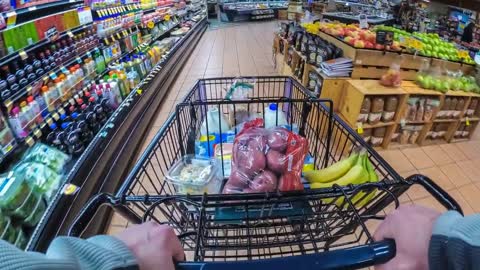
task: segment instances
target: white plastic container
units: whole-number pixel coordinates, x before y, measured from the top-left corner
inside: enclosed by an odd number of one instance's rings
[[[231,129],[223,113],[219,112],[217,107],[213,107],[207,110],[206,118],[202,124],[201,129],[201,131],[200,135],[204,135],[216,134],[220,134],[220,129],[222,133],[226,133],[226,132]],[[207,124],[208,126],[208,134],[207,133]]]
[[[278,126],[283,126],[288,125],[285,114],[282,110],[278,110],[277,104],[276,104],[271,103],[266,109],[265,107],[264,122],[265,128],[272,128]]]
[[[196,195],[205,193],[216,194],[220,192],[221,184],[222,182],[219,176],[219,171],[218,162],[214,159],[206,159],[198,158],[193,155],[187,155],[173,165],[166,175],[166,180],[170,183],[174,185],[177,194],[189,194]]]

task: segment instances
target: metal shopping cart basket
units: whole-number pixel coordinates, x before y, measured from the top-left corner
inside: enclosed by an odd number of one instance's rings
[[[417,175],[403,179],[368,145],[331,110],[333,102],[313,97],[296,81],[289,77],[259,77],[255,78],[220,78],[199,80],[168,119],[141,157],[116,195],[100,194],[90,200],[79,215],[69,231],[70,235],[79,236],[99,207],[106,204],[133,223],[139,223],[151,220],[172,226],[181,240],[189,262],[177,265],[179,269],[354,269],[383,263],[395,256],[395,244],[391,241],[374,242],[369,228],[371,223],[384,217],[383,210],[400,206],[398,199],[411,185],[420,184],[448,209],[462,211],[457,203],[437,185],[425,176]],[[340,187],[336,186],[327,189],[255,194],[179,194],[174,186],[164,179],[169,168],[184,155],[192,152],[208,110],[212,108],[219,114],[227,114],[238,106],[248,107],[248,111],[263,113],[265,106],[274,102],[285,114],[291,128],[309,140],[309,154],[314,158],[315,168],[323,168],[350,154],[358,147],[364,148],[382,181],[355,186]],[[225,93],[233,83],[253,81],[254,85],[245,100],[224,100]],[[353,202],[352,197],[362,193],[367,195],[374,190],[376,195],[367,203],[362,205]],[[222,164],[222,174],[226,170]]]

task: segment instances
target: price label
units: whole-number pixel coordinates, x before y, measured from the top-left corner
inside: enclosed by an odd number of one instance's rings
[[[154,23],[153,21],[149,21],[147,24],[147,26],[149,29],[153,29],[155,24]]]
[[[394,32],[390,31],[385,31],[381,30],[376,32],[376,43],[379,44],[387,46],[388,45],[392,45],[393,43],[394,36]]]
[[[48,81],[48,76],[44,77],[43,76],[43,80],[44,82]]]
[[[358,134],[362,134],[364,133],[363,124],[359,122],[358,124],[357,122],[357,132]]]
[[[168,13],[167,15],[164,16],[164,20],[166,21],[170,21],[171,17]]]
[[[80,189],[78,186],[71,184],[65,184],[62,190],[62,193],[65,195],[73,195],[77,193]]]
[[[468,126],[470,126],[470,121],[469,117],[466,117],[466,121],[465,125]]]
[[[360,14],[359,17],[359,27],[362,29],[368,29],[369,25],[368,23],[367,16],[364,14]]]
[[[85,54],[89,57],[91,57],[91,52],[89,51]]]
[[[25,51],[23,50],[22,49],[19,53],[19,55],[22,60],[26,60],[28,57]]]
[[[67,31],[67,35],[72,38],[74,37],[73,33],[71,31]]]
[[[115,42],[115,37],[113,35],[111,36],[112,42]]]
[[[37,10],[37,7],[35,6],[31,6],[33,7],[29,7],[28,10],[29,11],[33,11]]]

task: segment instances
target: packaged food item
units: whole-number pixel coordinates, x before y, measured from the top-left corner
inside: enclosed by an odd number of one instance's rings
[[[399,139],[400,144],[408,144],[409,139],[411,135],[411,131],[409,129],[405,128],[404,127],[401,131],[401,133]]]
[[[395,113],[397,109],[398,105],[398,97],[394,96],[393,96],[386,98],[385,107],[385,111],[383,112],[382,119],[383,122],[389,122],[393,120],[395,116]]]
[[[369,97],[365,97],[362,103],[361,110],[360,108],[360,113],[358,117],[357,122],[366,123],[368,119],[369,114],[371,109],[371,100]]]
[[[419,99],[418,102],[417,111],[415,117],[415,121],[422,121],[424,116],[424,106],[425,100],[423,99]]]
[[[407,109],[406,118],[404,118],[408,121],[415,121],[417,113],[417,109],[419,98],[415,98],[417,97],[413,98],[409,98],[409,99],[407,103]]]
[[[14,243],[15,246],[20,249],[25,249],[28,243],[28,240],[25,234],[22,229],[19,228],[17,231],[18,232],[17,237]]]
[[[8,173],[0,176],[0,206],[5,214],[17,217],[21,219],[25,219],[32,213],[37,202],[41,197],[33,191],[28,184],[24,179],[15,175],[12,171]]]
[[[457,139],[462,137],[463,136],[463,132],[465,128],[465,124],[463,123],[461,123],[458,128],[454,133],[454,138],[458,138]]]
[[[272,128],[278,126],[283,126],[288,124],[285,113],[282,109],[278,108],[277,104],[272,103],[268,105],[265,109],[264,122],[265,128]]]
[[[255,82],[254,80],[250,80],[239,78],[237,78],[230,87],[225,96],[225,99],[235,101],[247,100],[249,95],[251,94],[254,88]],[[247,104],[229,104],[228,107],[228,121],[231,126],[235,126],[250,120],[250,114]],[[216,110],[217,115],[213,119],[222,119],[223,115],[219,117],[218,114],[218,109]],[[221,126],[223,132],[229,129],[223,129],[227,126]]]
[[[473,98],[470,103],[466,113],[467,116],[473,116],[475,113],[476,109],[478,106],[478,100],[477,98]]]
[[[464,130],[463,128],[462,138],[468,138],[470,134],[471,130],[471,126],[466,126],[466,124]]]
[[[206,114],[205,120],[203,122],[200,131],[200,135],[211,135],[220,134],[229,130],[230,130],[230,126],[223,113],[219,111],[217,106],[216,106],[209,108]],[[237,112],[237,108],[235,108],[235,112]]]
[[[411,134],[408,141],[410,144],[414,144],[416,143],[419,136],[419,131],[415,130],[411,133]]]
[[[371,111],[369,114],[369,124],[373,125],[379,123],[381,119],[384,109],[384,99],[381,97],[374,97],[372,103],[371,107]]]
[[[22,224],[28,227],[32,227],[36,226],[45,212],[46,208],[45,200],[41,199],[39,200],[38,200],[36,205],[35,205],[34,209],[28,217],[24,220],[23,220]]]
[[[223,178],[229,177],[231,173],[232,162],[233,144],[234,143],[221,143],[215,145],[215,150],[214,148],[215,156],[215,160],[216,158],[218,165],[220,163],[219,168],[223,173]]]
[[[399,127],[397,127],[397,128],[393,133],[391,139],[392,142],[397,142],[399,140],[400,134],[401,132]]]
[[[168,172],[166,176],[166,180],[175,186],[175,190],[177,194],[201,194],[205,193],[216,194],[219,192],[221,185],[221,180],[219,176],[219,170],[217,161],[215,159],[203,158],[199,158],[192,155],[186,155],[176,162]]]
[[[262,128],[263,124],[263,119],[257,119],[247,123],[234,140],[233,152],[232,169],[231,174],[223,190],[224,194],[273,192],[277,190],[284,191],[302,190],[303,186],[300,178],[305,158],[308,151],[308,144],[305,138],[284,128],[278,127],[271,129]]]
[[[18,230],[12,223],[10,218],[6,218],[6,224],[4,229],[3,232],[0,232],[0,239],[4,240],[10,243],[14,244],[17,238]]]
[[[35,162],[23,162],[14,168],[15,175],[22,177],[33,189],[33,190],[39,194],[45,195],[48,201],[53,196],[58,189],[62,181],[62,175],[58,174],[47,166],[43,164]]]
[[[391,87],[398,87],[401,85],[402,81],[400,70],[400,64],[395,62],[393,63],[392,63],[389,69],[386,74],[382,75],[380,80],[380,84],[384,86]]]
[[[437,118],[439,119],[443,119],[448,118],[449,110],[451,102],[452,101],[450,97],[445,97],[443,104],[440,110],[437,114]]]
[[[362,135],[362,136],[366,143],[367,141],[367,143],[371,140],[372,130],[372,129],[365,129]]]
[[[43,164],[47,166],[55,172],[59,174],[63,172],[65,167],[70,160],[70,156],[53,147],[51,147],[42,143],[37,143],[26,152],[21,161],[28,162],[33,162]]]
[[[384,127],[374,128],[370,142],[372,146],[377,147],[375,146],[380,146],[383,142],[385,135],[386,131],[386,127]]]
[[[460,117],[460,116],[463,111],[465,107],[465,99],[463,98],[459,98],[457,103],[455,107],[454,113],[453,114],[453,118],[457,118]]]
[[[432,99],[430,98],[426,100],[425,109],[423,119],[424,121],[429,122],[433,120],[434,113],[437,108],[439,107],[439,103],[440,103],[438,99]]]
[[[451,99],[450,107],[449,107],[448,111],[447,118],[452,118],[454,117],[456,108],[459,100],[455,97]]]
[[[446,134],[447,131],[449,127],[449,124],[443,123],[439,123],[435,128],[435,129],[437,136],[438,139],[443,138]]]

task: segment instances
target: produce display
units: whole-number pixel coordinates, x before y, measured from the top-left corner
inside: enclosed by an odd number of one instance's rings
[[[418,54],[429,57],[470,64],[476,64],[466,51],[458,49],[455,44],[442,40],[437,34],[413,33],[409,33],[403,30],[387,26],[376,26],[370,29],[360,29],[357,24],[346,24],[335,22],[317,22],[315,23],[305,23],[301,25],[310,33],[317,34],[321,31],[336,37],[342,40],[346,43],[356,48],[363,49],[370,49],[414,53],[418,52]],[[394,39],[391,45],[376,44],[376,32],[381,30],[394,32]]]
[[[432,121],[434,116],[434,112],[439,108],[440,104],[438,97],[413,96],[408,99],[407,104],[407,108],[406,108],[402,117],[406,122],[428,122]],[[438,119],[438,113],[437,116]]]
[[[466,98],[464,97],[455,97],[447,96],[444,100],[443,104],[440,110],[437,114],[437,118],[440,119],[449,119],[458,118],[462,116],[461,114],[465,108],[466,102]]]
[[[444,93],[448,92],[449,90],[471,92],[480,93],[480,87],[477,83],[475,78],[471,76],[457,76],[439,75],[423,74],[419,74],[416,79],[416,83],[420,86],[425,89],[434,90]]]

